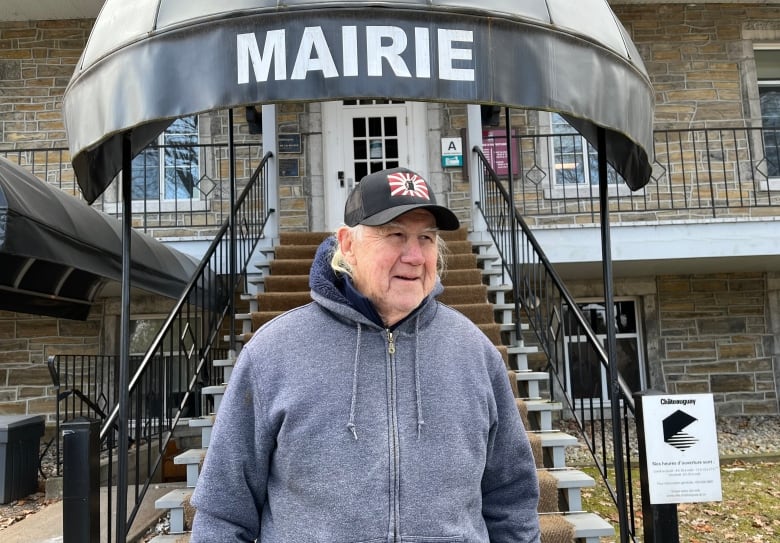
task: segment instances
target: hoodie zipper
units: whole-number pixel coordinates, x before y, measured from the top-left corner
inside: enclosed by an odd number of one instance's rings
[[[392,504],[392,516],[393,542],[399,541],[400,533],[400,506],[399,502],[400,490],[399,463],[400,463],[399,450],[398,422],[396,408],[396,387],[395,340],[392,330],[386,330],[388,343],[389,363],[389,377],[390,429],[389,427],[391,448],[392,466],[392,494],[391,498]]]

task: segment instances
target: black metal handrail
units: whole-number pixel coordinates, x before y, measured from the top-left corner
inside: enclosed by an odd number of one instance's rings
[[[49,445],[55,444],[55,453],[56,475],[60,476],[62,467],[61,424],[82,417],[99,420],[102,426],[111,411],[118,405],[116,372],[119,364],[119,355],[109,355],[57,354],[49,356],[47,364],[56,395],[55,414],[55,433]],[[212,359],[222,359],[228,357],[228,349],[211,349]],[[185,407],[189,412],[197,412],[199,408],[198,398],[192,396]],[[216,371],[209,374],[208,385],[214,385],[222,382],[221,372]],[[144,357],[136,355],[130,357],[130,372],[134,373]],[[180,405],[177,396],[181,391],[175,390],[162,395],[170,402],[172,398],[176,405]],[[101,452],[107,452],[108,440],[104,440],[101,444]],[[155,383],[155,394],[159,393],[158,383]],[[173,383],[169,374],[165,382]],[[154,363],[168,364],[168,360]],[[154,402],[151,396],[150,403]]]
[[[633,515],[634,503],[631,476],[632,451],[636,448],[636,437],[630,423],[634,415],[634,402],[631,391],[622,377],[612,386],[602,387],[600,375],[609,368],[609,357],[597,335],[545,255],[518,209],[511,204],[510,192],[489,163],[480,147],[475,147],[472,155],[480,164],[478,179],[473,181],[479,186],[478,206],[502,261],[505,281],[512,285],[516,319],[528,323],[534,335],[523,340],[539,347],[545,355],[546,363],[544,370],[551,374],[550,392],[551,400],[560,399],[589,449],[604,482],[618,509],[621,526],[625,526],[634,541],[637,528]],[[620,401],[623,428],[611,428],[611,418],[606,416],[608,402]],[[622,443],[623,450],[620,454],[624,462],[615,462],[614,452],[606,438],[608,431],[613,433],[613,443]],[[596,390],[583,385],[581,379],[595,380]],[[614,433],[620,433],[621,439],[615,440]],[[623,476],[614,477],[618,468]]]
[[[697,220],[713,218],[764,216],[766,212],[755,212],[761,208],[780,206],[780,128],[708,128],[699,129],[658,130],[654,132],[654,158],[650,183],[640,191],[630,191],[616,173],[610,169],[610,214],[614,222],[662,220]],[[555,224],[557,216],[569,224],[576,215],[575,223],[597,222],[599,213],[598,169],[595,149],[578,133],[555,134],[522,133],[517,128],[508,147],[505,131],[490,132],[483,140],[483,154],[500,178],[507,178],[507,164],[510,157],[515,181],[515,200],[520,211],[530,224]]]
[[[127,479],[129,488],[134,488],[134,504],[127,517],[126,530],[130,529],[149,485],[162,464],[164,452],[191,396],[201,386],[212,381],[214,352],[220,345],[223,322],[229,311],[234,294],[229,288],[231,274],[241,275],[245,272],[269,217],[275,210],[269,207],[268,178],[271,153],[267,153],[236,201],[234,219],[222,225],[183,294],[176,303],[150,347],[129,377],[128,416],[129,435],[135,446],[134,464]],[[114,440],[113,429],[119,418],[119,406],[115,404],[109,412],[100,429],[100,439],[107,443],[108,480],[113,481]],[[237,270],[230,269],[231,223],[236,225]],[[109,485],[109,494],[129,491]],[[177,392],[178,402],[169,400],[171,392]],[[111,541],[111,520],[107,539]],[[121,542],[127,534],[117,534]],[[111,519],[113,513],[109,510],[106,518]],[[111,495],[108,504],[114,501]]]
[[[134,228],[158,237],[198,236],[205,229],[215,230],[225,223],[229,215],[229,182],[230,146],[226,143],[192,144],[182,145],[153,143],[133,161],[134,178],[132,216]],[[29,170],[37,177],[78,198],[83,198],[71,164],[69,151],[65,148],[56,147],[41,149],[0,149],[0,155]],[[237,186],[240,190],[247,183],[253,172],[253,168],[262,158],[262,144],[255,142],[239,142],[233,144]],[[119,176],[117,176],[93,204],[93,208],[121,219],[122,214]],[[164,158],[156,160],[158,154]]]
[[[611,171],[610,199],[612,220],[618,222],[661,220],[700,220],[712,217],[740,217],[765,216],[759,209],[780,206],[780,128],[723,128],[659,130],[654,132],[654,160],[650,183],[642,190],[631,193]],[[531,225],[559,221],[597,222],[599,207],[595,152],[579,134],[545,134],[518,128],[512,138],[512,162],[517,184],[515,198],[522,214]],[[176,157],[176,150],[191,150],[189,154],[198,156],[197,179],[185,188],[194,198],[165,199],[164,190],[134,201],[133,220],[142,230],[158,235],[180,236],[184,230],[221,225],[226,218],[226,207],[220,204],[228,200],[226,175],[229,152],[228,144],[204,144],[181,146],[155,144],[151,149]],[[80,196],[66,148],[43,149],[0,149],[0,155],[27,168],[37,176],[73,195]],[[483,152],[499,178],[505,177],[508,152],[504,131],[484,137]],[[238,179],[246,179],[262,149],[258,143],[237,143]],[[114,182],[93,205],[97,209],[120,217],[118,182]]]

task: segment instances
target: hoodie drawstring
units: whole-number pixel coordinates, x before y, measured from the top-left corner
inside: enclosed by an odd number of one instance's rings
[[[357,323],[357,337],[353,369],[352,390],[350,412],[347,428],[351,431],[354,438],[356,441],[358,439],[355,425],[355,415],[357,398],[358,372],[362,327],[360,323]]]
[[[357,335],[355,353],[353,365],[352,388],[349,418],[347,425],[348,430],[351,432],[355,440],[358,439],[355,422],[358,384],[358,374],[362,328],[361,324],[357,322]],[[414,371],[416,403],[417,417],[417,434],[418,440],[421,436],[422,430],[425,425],[422,409],[422,399],[420,373],[419,352],[419,316],[415,321],[415,336]]]
[[[422,412],[422,399],[419,366],[419,340],[420,336],[419,331],[419,315],[415,321],[415,349],[414,360],[415,382],[416,401],[417,411],[417,429],[418,439],[420,438],[423,426],[425,425]]]

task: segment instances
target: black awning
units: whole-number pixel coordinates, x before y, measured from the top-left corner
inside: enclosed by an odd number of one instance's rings
[[[108,0],[104,5],[63,99],[63,110],[74,167],[83,194],[90,203],[101,194],[121,167],[121,141],[129,133],[133,155],[140,151],[175,118],[205,111],[261,103],[339,100],[345,98],[375,98],[499,105],[561,112],[597,148],[596,126],[606,129],[607,158],[633,190],[643,187],[651,176],[654,93],[641,58],[606,0],[385,0],[381,2],[356,0],[225,0],[218,2],[166,0],[135,2]]]
[[[108,281],[120,281],[122,272],[121,222],[116,219],[91,208],[82,201],[40,180],[27,171],[4,158],[0,158],[0,309],[10,311],[86,320],[93,300]],[[192,258],[155,240],[150,236],[132,231],[131,277],[134,287],[172,298],[178,298],[183,292],[199,263]]]

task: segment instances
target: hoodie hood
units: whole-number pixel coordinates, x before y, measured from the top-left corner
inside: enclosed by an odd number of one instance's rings
[[[344,317],[383,328],[384,326],[372,319],[370,315],[349,297],[346,293],[345,283],[348,279],[335,272],[331,266],[331,260],[338,243],[335,236],[329,236],[318,247],[310,272],[309,283],[312,299],[329,310],[342,315]],[[416,309],[392,328],[394,330],[402,327],[415,316],[432,318],[436,307],[435,298],[443,292],[443,287],[438,276],[432,292],[421,303]],[[356,317],[355,313],[361,316]]]

